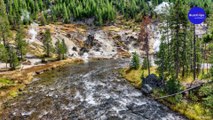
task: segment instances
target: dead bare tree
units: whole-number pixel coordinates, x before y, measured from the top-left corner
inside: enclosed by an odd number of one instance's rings
[[[149,36],[150,38],[149,26],[151,22],[151,18],[148,16],[144,16],[140,27],[140,31],[138,39],[141,44],[142,42],[142,50],[146,52],[146,58],[148,62],[147,63],[148,69],[147,67],[148,71],[149,76],[150,74],[150,69],[149,54],[149,48],[150,50],[149,45]]]

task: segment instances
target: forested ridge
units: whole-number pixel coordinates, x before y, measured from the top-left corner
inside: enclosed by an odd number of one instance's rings
[[[60,21],[67,23],[70,23],[72,19],[73,20],[81,20],[85,18],[90,18],[94,17],[96,22],[96,24],[101,25],[104,23],[109,22],[113,22],[116,18],[116,16],[118,13],[125,16],[125,18],[131,19],[132,18],[136,18],[139,14],[144,14],[152,9],[148,5],[147,1],[143,0],[119,0],[115,1],[111,0],[56,0],[58,1],[48,0],[44,1],[40,0],[5,0],[6,7],[9,18],[10,23],[15,24],[21,19],[16,19],[19,18],[24,17],[26,18],[22,18],[26,23],[32,20],[36,20],[39,19],[39,15],[41,14],[42,20],[47,19],[49,22]],[[26,16],[30,14],[30,19]]]
[[[8,15],[9,21],[15,27],[21,19],[26,24],[33,21],[39,21],[43,24],[46,24],[46,22],[53,22],[60,21],[65,23],[69,23],[73,21],[82,20],[88,18],[95,18],[95,25],[102,25],[105,23],[111,23],[115,21],[117,16],[120,15],[127,19],[134,19],[137,21],[141,21],[141,17],[147,14],[154,16],[156,16],[154,10],[155,6],[165,1],[171,2],[175,2],[177,0],[55,0],[57,1],[51,0],[4,0],[6,7],[6,11]],[[191,6],[199,6],[205,8],[208,14],[210,8],[209,7],[211,0],[185,0],[185,2]]]

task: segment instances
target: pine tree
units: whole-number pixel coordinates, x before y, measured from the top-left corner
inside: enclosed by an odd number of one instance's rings
[[[0,0],[0,41],[3,41],[3,45],[6,46],[8,43],[8,39],[10,35],[10,27],[8,19],[8,16],[6,12],[6,7],[4,3],[4,0]]]
[[[172,32],[171,43],[171,56],[173,60],[172,65],[173,69],[175,73],[175,77],[177,78],[179,77],[180,69],[181,71],[181,66],[185,66],[184,64],[188,63],[184,61],[187,58],[184,58],[185,52],[187,52],[184,47],[186,47],[186,45],[185,43],[187,42],[185,37],[186,37],[184,33],[186,31],[182,30],[187,28],[181,26],[185,26],[182,24],[187,22],[186,15],[187,14],[185,9],[188,7],[182,3],[184,2],[180,1],[176,1],[170,10],[170,21],[169,19],[171,34]],[[185,59],[180,59],[183,58]]]
[[[67,8],[65,4],[64,3],[63,8],[64,11],[63,16],[64,22],[67,23],[69,22],[69,17]]]
[[[158,66],[158,70],[160,74],[160,75],[164,81],[165,76],[164,73],[166,70],[166,65],[169,63],[166,62],[167,52],[166,54],[166,49],[168,49],[167,45],[166,47],[167,44],[165,44],[165,36],[162,36],[161,40],[160,49],[157,53],[157,58],[158,58],[155,62]]]
[[[208,72],[208,68],[209,64],[208,66],[209,63],[208,62],[209,58],[207,52],[208,54],[209,49],[206,47],[208,47],[210,42],[213,41],[213,30],[211,34],[207,34],[207,35],[203,37],[204,51],[203,55],[204,53],[203,57],[204,55],[204,60],[206,64],[207,62],[207,74]]]
[[[34,1],[34,13],[38,13],[40,11],[38,2],[36,1]]]
[[[157,53],[157,57],[156,61],[155,61],[158,66],[158,70],[160,74],[160,75],[164,80],[164,77],[167,76],[171,75],[172,71],[171,68],[172,70],[172,60],[173,62],[171,55],[171,43],[170,38],[171,34],[169,30],[170,29],[169,26],[169,15],[166,13],[161,15],[162,19],[161,23],[165,23],[160,26],[160,33],[162,34],[161,39],[161,43],[159,48],[160,48],[158,52]],[[165,75],[164,76],[164,72],[167,72],[167,74]]]
[[[40,21],[41,19],[41,25],[44,26],[47,24],[46,18],[45,17],[43,13],[41,15]]]
[[[150,61],[148,61],[146,57],[143,59],[142,68],[142,70],[148,69],[148,67],[151,67],[147,65],[150,65]],[[148,62],[149,62],[149,63],[148,64]]]
[[[211,54],[210,59],[210,63],[213,64],[213,44],[211,47],[211,52],[210,50]],[[211,66],[210,70],[210,74],[213,81],[213,66]],[[212,35],[213,37],[213,34]]]
[[[1,62],[5,62],[6,64],[6,69],[7,67],[7,63],[9,59],[8,52],[6,48],[5,49],[4,45],[0,44],[0,60]]]
[[[43,10],[43,7],[44,5],[42,0],[39,0],[39,4],[38,2],[40,10]]]
[[[57,40],[57,42],[55,44],[55,48],[56,50],[55,51],[57,55],[58,60],[61,60],[62,58],[61,52],[62,54],[61,49],[61,44],[59,40]]]
[[[140,65],[139,57],[137,53],[135,52],[134,51],[132,58],[132,59],[130,63],[130,69],[135,69],[135,70],[139,69]]]
[[[162,33],[163,35],[161,39],[161,43],[159,52],[157,54],[157,59],[156,64],[158,65],[158,69],[161,75],[166,77],[169,76],[174,76],[175,74],[175,79],[177,79],[178,78],[180,73],[182,72],[182,77],[186,76],[185,75],[189,70],[191,61],[192,51],[192,42],[191,37],[192,39],[191,32],[187,30],[189,30],[187,15],[189,7],[188,8],[187,4],[182,1],[175,1],[169,10],[169,14],[167,15],[163,15],[162,17],[164,21],[161,22],[167,23],[162,26]],[[165,72],[169,74],[167,75],[162,74]]]
[[[189,58],[190,58],[190,52],[191,52],[190,48],[191,50],[190,45],[190,41],[187,37],[187,34],[189,34],[188,29],[189,28],[187,15],[188,11],[187,8],[188,10],[188,6],[183,6],[185,7],[180,10],[182,10],[181,13],[182,11],[181,15],[182,15],[180,19],[181,19],[181,21],[182,31],[183,31],[181,36],[182,40],[182,49],[180,50],[181,58],[180,65],[182,69],[182,77],[184,77],[186,72],[188,71],[190,63],[191,62]]]
[[[51,36],[50,29],[47,29],[44,34],[43,40],[43,44],[46,58],[47,57],[50,57],[50,55],[52,48],[52,40]]]
[[[65,59],[65,54],[66,54],[68,50],[67,49],[66,43],[65,42],[63,38],[61,45],[62,49],[62,53],[63,57],[61,58]]]
[[[65,59],[65,55],[67,52],[67,47],[65,43],[64,38],[61,43],[58,39],[55,45],[56,47],[56,53],[58,56],[58,60]]]
[[[9,61],[11,70],[15,70],[16,68],[20,63],[19,64],[18,55],[17,57],[16,52],[14,48],[10,47],[9,48]]]
[[[27,45],[27,43],[24,39],[24,37],[25,33],[22,25],[20,25],[17,31],[16,39],[15,40],[17,49],[17,53],[19,57],[20,55],[20,60],[23,60],[25,55],[26,55],[27,51],[27,47],[26,49]]]

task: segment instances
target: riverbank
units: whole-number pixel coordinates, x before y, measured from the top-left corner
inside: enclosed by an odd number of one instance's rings
[[[211,110],[203,106],[203,104],[201,100],[202,99],[198,97],[200,96],[193,93],[189,93],[187,96],[183,97],[182,97],[178,100],[177,101],[178,97],[171,97],[164,99],[162,99],[156,100],[163,104],[167,106],[174,111],[178,112],[183,115],[190,119],[199,120],[212,120],[213,118],[213,117],[211,114]],[[120,74],[136,88],[141,89],[142,82],[141,77],[142,75],[147,76],[148,74],[147,70],[143,70],[143,72],[140,67],[138,70],[130,70],[127,68],[122,68],[124,69],[120,69]],[[168,94],[164,91],[160,89],[155,89],[151,95],[152,98],[158,98],[166,95]],[[191,76],[189,76],[185,78],[180,80],[180,81],[183,86],[189,84],[191,81]],[[157,73],[156,69],[152,67],[151,69],[152,73],[157,74]]]
[[[109,59],[111,60],[98,60],[83,64],[71,65],[67,65],[62,68],[49,71],[43,73],[43,74],[35,76],[36,81],[30,84],[25,88],[26,94],[25,93],[11,100],[4,104],[4,109],[2,113],[2,119],[50,119],[93,119],[91,120],[100,119],[106,120],[109,119],[123,119],[121,120],[138,119],[142,120],[145,119],[158,119],[181,120],[186,120],[186,118],[177,113],[170,110],[166,107],[153,100],[151,100],[143,94],[137,89],[132,86],[124,79],[120,75],[117,70],[125,66],[127,62],[119,59],[117,60]]]
[[[0,109],[2,108],[2,104],[11,99],[17,96],[23,91],[27,84],[31,83],[33,79],[33,76],[39,74],[43,73],[43,72],[52,70],[56,68],[61,67],[67,64],[76,64],[81,63],[84,61],[81,59],[67,59],[65,60],[57,61],[35,66],[33,66],[29,68],[12,71],[1,72],[0,75]]]

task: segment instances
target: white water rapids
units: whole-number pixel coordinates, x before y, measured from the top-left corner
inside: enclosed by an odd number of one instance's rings
[[[77,65],[69,65],[62,68],[51,71],[40,75],[36,77],[34,82],[27,86],[26,92],[13,100],[9,101],[6,108],[3,112],[2,119],[23,119],[27,120],[34,119],[43,119],[48,120],[56,119],[58,120],[69,119],[78,120],[76,119],[95,120],[106,120],[110,119],[123,120],[141,120],[145,119],[160,120],[184,120],[185,118],[176,113],[173,112],[169,109],[163,105],[155,101],[151,100],[142,94],[141,91],[136,89],[125,80],[121,78],[116,70],[126,65],[128,62],[121,60],[104,60],[97,62],[91,62],[83,64]]]

